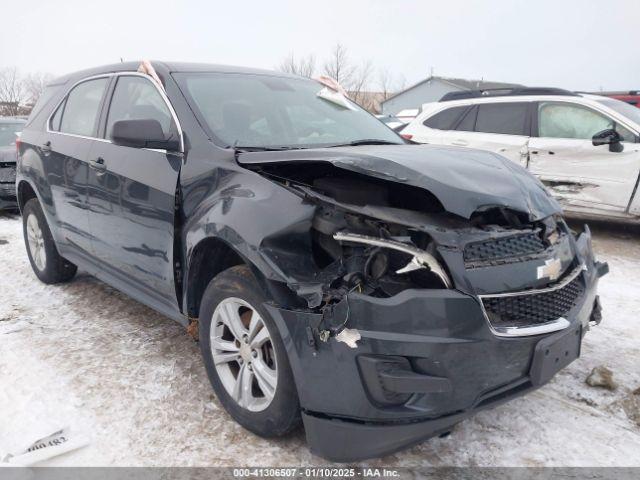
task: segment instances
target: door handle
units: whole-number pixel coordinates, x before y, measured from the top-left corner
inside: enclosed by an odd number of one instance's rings
[[[102,157],[98,157],[98,158],[94,160],[90,160],[89,163],[90,167],[97,171],[98,174],[106,172],[107,168],[103,158]]]
[[[468,144],[468,142],[463,140],[455,140],[451,142],[453,144],[451,145],[460,146],[467,146]]]
[[[46,141],[43,145],[42,143],[41,149],[43,153],[47,153],[51,152],[51,141]]]

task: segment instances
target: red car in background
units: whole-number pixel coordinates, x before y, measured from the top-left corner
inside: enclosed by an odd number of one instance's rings
[[[610,97],[623,101],[639,108],[640,108],[640,91],[636,91],[620,92],[598,92],[594,94]]]

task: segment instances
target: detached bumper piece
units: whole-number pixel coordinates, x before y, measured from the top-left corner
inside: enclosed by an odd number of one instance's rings
[[[450,432],[456,424],[482,410],[492,408],[527,393],[536,388],[528,381],[522,380],[496,390],[480,398],[477,405],[474,409],[429,420],[392,424],[379,424],[338,419],[315,415],[305,412],[302,415],[307,441],[314,454],[335,462],[350,462],[388,455],[420,443],[427,439]]]
[[[349,462],[383,456],[451,431],[456,424],[484,409],[492,408],[544,385],[560,370],[579,357],[584,333],[600,319],[600,306],[596,292],[598,280],[606,271],[606,264],[594,263],[587,232],[578,239],[581,255],[571,260],[565,274],[554,282],[537,282],[538,288],[515,287],[510,292],[472,295],[456,289],[407,289],[391,297],[375,297],[356,292],[350,293],[343,309],[335,309],[328,315],[267,307],[283,332],[299,394],[308,445],[313,453],[332,461]],[[356,344],[348,344],[336,337],[320,338],[312,330],[313,326],[345,325],[360,336]],[[510,252],[530,246],[525,239],[499,245]],[[486,257],[485,244],[473,254]]]
[[[579,357],[582,335],[581,323],[576,323],[570,328],[539,340],[535,347],[528,377],[522,378],[479,396],[473,407],[464,411],[432,419],[407,422],[385,423],[363,422],[327,417],[306,412],[302,415],[308,443],[314,453],[333,461],[348,462],[386,455],[419,443],[429,438],[449,432],[456,424],[484,409],[492,408],[529,392],[547,383],[556,373]],[[408,362],[402,358],[365,356],[358,360],[372,398],[379,402],[388,404],[405,402],[410,395],[418,393],[450,392],[452,386],[447,378],[428,376],[412,372]],[[378,391],[370,387],[377,384],[381,386]]]

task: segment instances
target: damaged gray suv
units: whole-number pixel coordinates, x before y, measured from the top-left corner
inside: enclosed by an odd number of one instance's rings
[[[22,132],[17,170],[17,199],[23,215],[27,253],[36,276],[47,284],[71,280],[78,267],[184,325],[199,341],[209,379],[223,407],[243,426],[261,436],[282,436],[303,423],[311,451],[331,460],[348,461],[383,455],[446,432],[469,415],[535,389],[579,356],[582,337],[602,317],[595,286],[608,267],[594,259],[589,230],[575,234],[562,219],[560,207],[539,181],[517,165],[493,153],[450,147],[411,145],[330,85],[280,73],[214,65],[145,62],[107,66],[66,76],[51,83]]]

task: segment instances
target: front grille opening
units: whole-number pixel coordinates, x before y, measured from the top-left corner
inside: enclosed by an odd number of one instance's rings
[[[539,232],[531,232],[502,238],[470,243],[464,249],[464,260],[466,264],[470,264],[486,262],[498,261],[514,257],[519,257],[527,255],[534,255],[544,252],[547,247],[541,238]]]
[[[555,290],[528,294],[524,293],[505,296],[487,296],[482,298],[483,305],[489,320],[494,327],[520,327],[541,324],[556,320],[567,315],[572,308],[577,305],[585,290],[584,283],[580,274],[578,276],[562,287]]]

